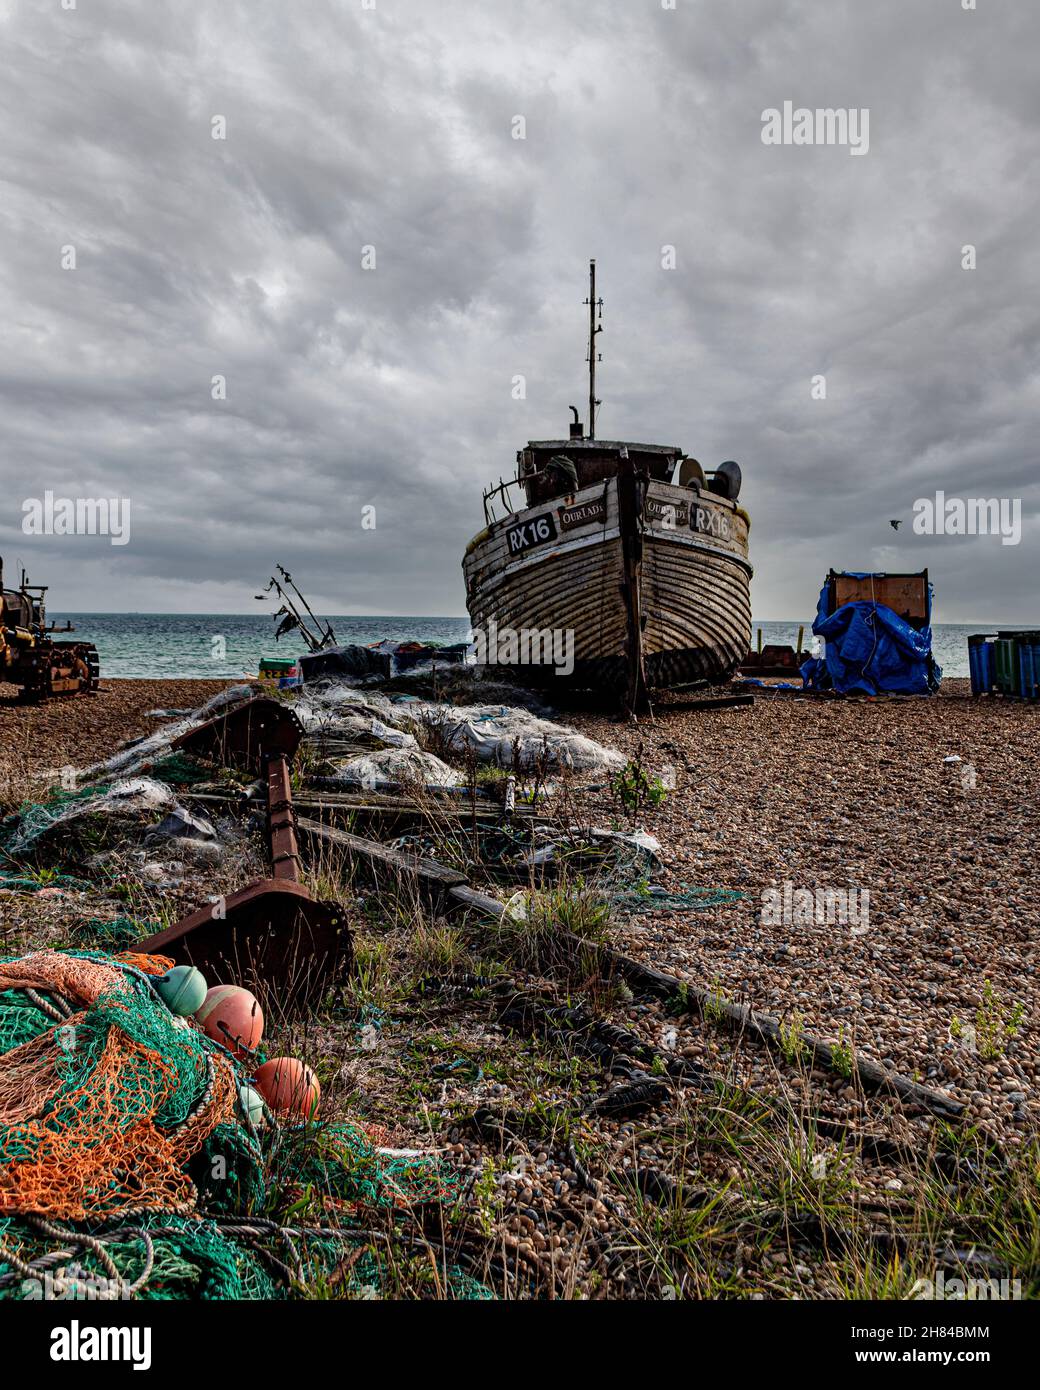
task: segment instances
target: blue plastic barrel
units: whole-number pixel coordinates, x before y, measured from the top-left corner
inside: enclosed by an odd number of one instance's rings
[[[981,673],[981,660],[979,650],[980,644],[984,639],[973,635],[968,637],[968,646],[969,668],[972,694],[977,696],[983,692]]]
[[[1019,693],[1024,700],[1031,700],[1034,694],[1035,676],[1032,645],[1024,641],[1018,644],[1020,689]]]
[[[979,652],[981,685],[983,693],[991,693],[995,686],[995,643],[991,641],[985,641],[980,645]]]
[[[1019,635],[1017,644],[1019,658],[1020,696],[1026,700],[1035,701],[1038,697],[1038,681],[1040,681],[1040,632],[1023,632]]]
[[[973,634],[968,637],[969,654],[969,669],[973,696],[992,692],[994,682],[993,643],[986,634]]]

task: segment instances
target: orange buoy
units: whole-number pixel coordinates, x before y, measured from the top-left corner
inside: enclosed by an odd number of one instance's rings
[[[238,986],[220,985],[209,989],[201,1006],[195,1013],[195,1017],[207,1035],[225,1046],[240,1060],[245,1060],[258,1045],[263,1033],[263,1014],[257,999],[247,990]]]
[[[270,1108],[277,1112],[294,1114],[304,1119],[311,1119],[317,1111],[320,1097],[320,1086],[313,1070],[297,1059],[286,1057],[273,1058],[258,1069],[254,1079],[256,1087]]]

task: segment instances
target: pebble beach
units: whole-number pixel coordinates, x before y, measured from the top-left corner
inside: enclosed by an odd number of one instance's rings
[[[934,1255],[907,1260],[892,1293],[848,1233],[866,1221],[868,1245],[918,1222],[925,1204],[940,1202],[930,1171],[943,1127],[924,1105],[863,1084],[855,1069],[821,1069],[796,1048],[767,1047],[674,999],[653,998],[513,955],[485,924],[453,925],[403,913],[344,886],[363,969],[353,997],[358,1017],[380,1020],[366,1041],[353,1015],[309,1019],[303,1040],[289,1032],[278,1044],[311,1058],[322,1080],[324,1112],[376,1125],[394,1148],[436,1153],[463,1176],[469,1211],[507,1263],[489,1282],[505,1297],[902,1297]],[[703,710],[667,696],[638,725],[571,709],[560,720],[638,765],[666,794],[631,811],[600,776],[577,777],[566,789],[582,823],[646,831],[660,842],[660,888],[727,890],[729,900],[695,910],[619,912],[610,923],[610,948],[717,998],[777,1018],[790,1035],[820,1038],[963,1105],[962,1130],[1006,1163],[1036,1142],[1040,1004],[1035,965],[1040,836],[1035,815],[1036,712],[1027,706],[968,698],[967,682],[949,681],[935,699],[837,700],[757,689],[753,704]],[[0,781],[8,807],[33,798],[65,767],[93,764],[224,689],[222,681],[108,680],[94,696],[28,708],[0,695]],[[5,930],[13,924],[20,948],[62,945],[84,920],[125,910],[96,889],[56,886],[33,893],[1,889]],[[581,1041],[517,1023],[513,988],[553,1008],[588,1007],[584,1028],[611,1028],[641,1065],[598,1062]],[[218,867],[194,866],[166,893],[165,913],[183,912],[235,872],[230,858]],[[846,893],[857,909],[848,921],[791,916],[797,894]],[[634,1106],[610,1101],[632,1084],[649,1090]],[[490,1003],[468,980],[500,981]],[[696,1247],[689,1244],[704,1207],[712,1215]]]
[[[619,927],[623,949],[650,964],[720,990],[728,998],[780,1017],[798,1017],[811,1032],[844,1039],[886,1065],[950,1091],[981,1118],[1014,1137],[1040,1117],[1040,989],[1035,956],[1040,930],[1040,819],[1036,816],[1037,714],[1029,705],[969,699],[967,681],[952,681],[932,700],[824,700],[760,691],[753,705],[716,710],[672,710],[666,696],[651,719],[632,726],[604,716],[570,713],[564,718],[579,731],[634,758],[672,790],[659,807],[642,806],[638,820],[661,842],[666,884],[738,890],[740,901],[690,912],[625,916]],[[0,784],[23,784],[107,757],[122,743],[155,731],[158,711],[194,708],[226,686],[219,680],[115,680],[89,699],[20,706],[10,686],[0,689]],[[866,923],[804,921],[791,911],[792,894],[809,889],[849,891]],[[986,1006],[999,1018],[1022,1015],[999,1060],[981,1056],[975,1015]],[[583,795],[589,814],[607,824],[618,812],[607,790]]]
[[[1036,815],[1037,714],[1029,705],[969,699],[967,681],[951,681],[938,698],[901,701],[817,700],[760,692],[751,708],[673,713],[662,703],[653,722],[627,726],[589,717],[574,720],[583,733],[615,744],[656,774],[675,772],[676,792],[645,819],[662,843],[671,879],[693,885],[736,888],[747,895],[740,903],[689,914],[634,919],[623,930],[628,950],[666,969],[719,987],[727,996],[778,1016],[800,1015],[808,1029],[833,1039],[841,1031],[859,1050],[964,1099],[975,1114],[1012,1138],[1036,1123],[1040,1008],[1035,949],[1040,935],[1040,820]],[[870,894],[867,927],[769,921],[762,894],[787,884],[796,889],[841,889]],[[989,980],[993,1013],[1023,1015],[1000,1060],[979,1055],[976,1020]]]
[[[104,680],[97,693],[85,698],[59,699],[37,705],[19,703],[17,687],[0,683],[0,781],[41,774],[69,765],[80,768],[107,757],[125,740],[153,732],[157,721],[148,712],[165,708],[195,708],[228,684],[225,680]]]

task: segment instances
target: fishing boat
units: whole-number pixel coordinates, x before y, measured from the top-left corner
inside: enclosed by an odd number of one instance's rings
[[[463,562],[468,609],[480,658],[508,668],[527,684],[566,683],[619,695],[631,713],[645,706],[653,690],[726,680],[746,656],[751,640],[749,517],[739,503],[742,470],[734,460],[708,469],[679,447],[596,438],[598,337],[602,329],[602,299],[597,299],[595,261],[590,264],[588,433],[573,405],[568,438],[530,441],[517,454],[517,472],[484,493],[485,528],[468,544]]]

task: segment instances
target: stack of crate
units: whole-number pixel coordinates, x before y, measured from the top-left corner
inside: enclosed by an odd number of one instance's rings
[[[296,658],[285,658],[264,656],[260,658],[259,671],[259,679],[264,682],[277,682],[278,688],[290,688],[301,683],[299,666]]]
[[[1001,694],[1010,698],[1034,701],[1040,699],[1040,630],[1012,630],[969,636],[969,664],[973,694]]]

